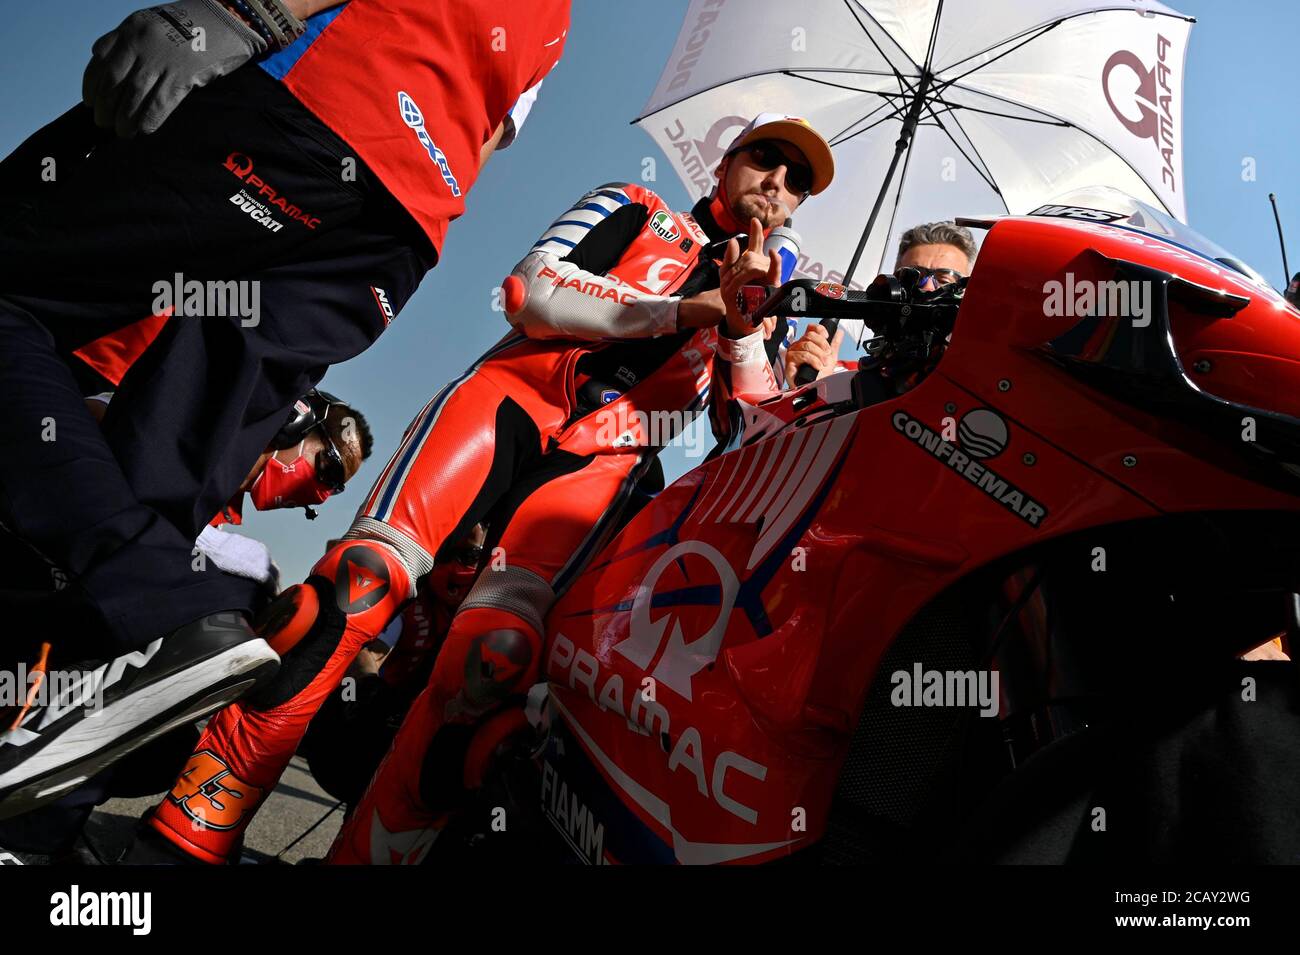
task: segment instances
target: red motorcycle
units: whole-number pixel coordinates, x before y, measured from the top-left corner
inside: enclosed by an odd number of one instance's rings
[[[590,863],[922,860],[1055,861],[1215,859],[1300,860],[1300,687],[1290,662],[1243,662],[1241,654],[1272,639],[1293,640],[1300,620],[1300,313],[1246,267],[1157,211],[1137,203],[1117,212],[1060,206],[993,220],[971,279],[932,294],[887,275],[862,292],[799,280],[776,289],[758,312],[861,320],[876,333],[859,370],[735,406],[735,439],[664,491],[599,552],[549,616],[544,691],[529,703],[544,742],[524,746],[519,711],[498,716],[498,757],[483,773],[487,804],[516,806],[534,849],[547,829],[578,859]],[[494,841],[469,822],[463,840],[440,838],[437,852]]]

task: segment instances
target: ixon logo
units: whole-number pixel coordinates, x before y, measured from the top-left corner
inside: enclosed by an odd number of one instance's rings
[[[385,325],[386,326],[392,322],[395,316],[394,310],[389,300],[387,292],[381,288],[372,286],[371,289]]]
[[[404,123],[411,129],[434,163],[439,167],[442,177],[449,187],[453,196],[458,197],[462,195],[457,180],[443,151],[435,144],[426,128],[423,114],[419,107],[405,91],[399,91],[398,96],[400,114]]]

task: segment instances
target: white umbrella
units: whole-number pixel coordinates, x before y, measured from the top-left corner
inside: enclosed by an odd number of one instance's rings
[[[893,263],[889,255],[899,232],[919,222],[1000,211],[1023,214],[1072,189],[1089,186],[1113,187],[1186,220],[1182,139],[1184,58],[1192,20],[1159,3],[1133,0],[804,0],[693,0],[667,66],[637,123],[657,142],[695,198],[709,193],[722,151],[755,113],[771,111],[803,116],[832,143],[838,170],[833,186],[800,209],[794,224],[803,237],[799,273],[832,281],[851,279],[861,258],[865,281]]]

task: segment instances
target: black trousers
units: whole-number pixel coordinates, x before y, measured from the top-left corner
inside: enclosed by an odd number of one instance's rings
[[[210,612],[247,607],[247,585],[195,560],[193,539],[234,493],[282,423],[293,400],[319,381],[329,366],[363,352],[388,324],[382,299],[397,313],[435,262],[435,252],[415,223],[342,141],[257,67],[248,67],[191,94],[157,134],[124,141],[99,133],[80,105],[31,137],[0,168],[0,521],[62,569],[106,626],[104,651],[130,650]],[[88,413],[64,356],[82,344],[171,305],[179,310],[122,382],[101,429]]]

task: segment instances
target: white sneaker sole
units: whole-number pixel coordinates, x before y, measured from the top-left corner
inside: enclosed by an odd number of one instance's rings
[[[252,639],[156,682],[82,718],[37,753],[0,776],[0,819],[27,812],[53,799],[92,776],[112,762],[174,728],[199,719],[236,700],[252,686],[268,666],[276,665],[280,659],[264,640]],[[138,728],[157,720],[158,724],[141,733]]]

